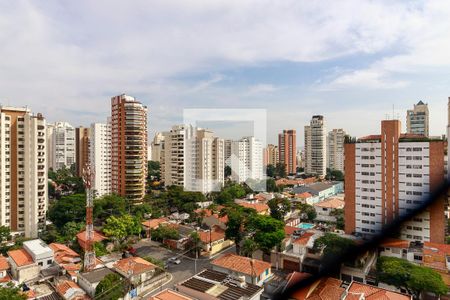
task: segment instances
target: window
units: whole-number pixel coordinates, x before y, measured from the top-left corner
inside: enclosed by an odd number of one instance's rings
[[[52,264],[53,261],[50,259],[51,260],[47,260],[47,264],[49,265]]]
[[[39,262],[38,264],[39,266],[43,266],[43,262]]]

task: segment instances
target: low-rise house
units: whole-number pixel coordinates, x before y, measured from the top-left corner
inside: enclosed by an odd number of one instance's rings
[[[155,230],[156,229],[162,224],[166,224],[168,223],[168,219],[164,217],[160,218],[159,218],[147,220],[142,222],[143,229],[146,231],[148,239],[150,236],[151,230]]]
[[[69,280],[60,280],[56,285],[56,290],[57,292],[63,299],[68,300],[89,300],[90,298],[83,289],[79,288],[81,287],[73,281]]]
[[[241,206],[246,208],[250,208],[256,210],[257,213],[261,215],[269,215],[270,213],[270,209],[268,205],[263,203],[251,203],[244,201],[239,200],[235,200],[235,203]]]
[[[99,268],[92,271],[80,273],[78,275],[78,284],[90,297],[94,297],[95,295],[95,291],[97,286],[104,277],[114,272],[107,268],[102,267],[104,268]]]
[[[10,266],[7,258],[1,255],[0,256],[0,286],[4,286],[9,282],[10,282],[12,278],[9,276],[8,271],[10,270]]]
[[[228,218],[226,215],[222,216],[221,217],[219,212],[220,210],[218,207],[216,210],[206,209],[197,209],[196,212],[198,215],[202,216],[202,224],[206,225],[206,226],[211,228],[212,227],[217,226],[224,230],[226,229],[226,223],[228,222]]]
[[[233,240],[225,239],[225,233],[222,229],[218,228],[219,229],[204,231],[200,231],[198,232],[202,245],[202,249],[210,255],[213,255],[230,246],[233,244]]]
[[[54,256],[54,260],[57,265],[62,269],[62,273],[68,275],[73,281],[77,282],[77,275],[81,269],[81,260],[80,255],[66,245],[58,243],[52,243],[48,246],[53,250]]]
[[[54,258],[53,250],[49,247],[46,243],[39,239],[34,239],[36,240],[31,240],[23,242],[23,247],[31,256],[34,262],[35,262],[40,266],[41,270],[48,268],[53,264]]]
[[[343,192],[344,187],[343,182],[334,181],[336,182],[318,182],[302,186],[294,187],[293,190],[294,194],[300,194],[306,192],[310,193],[313,196],[318,196],[318,201],[322,201],[330,197],[335,196]]]
[[[150,287],[150,280],[155,274],[157,267],[153,264],[140,257],[128,257],[120,260],[114,264],[114,269],[121,275],[126,278],[128,282],[131,282],[136,290],[136,294],[138,295],[145,291]]]
[[[87,248],[86,240],[87,242],[86,231],[84,230],[76,235],[78,243],[83,250],[86,250]],[[97,231],[94,231],[93,242],[101,242],[106,239],[107,239],[104,235]]]
[[[237,277],[241,276],[245,277],[245,281],[248,283],[257,285],[262,286],[266,280],[272,276],[271,268],[271,264],[264,261],[241,256],[231,253],[227,253],[217,258],[211,262],[213,270],[225,273]]]
[[[31,256],[26,250],[22,248],[23,249],[12,250],[7,252],[9,258],[9,262],[11,267],[11,272],[14,279],[21,283],[38,278],[40,272],[40,268],[36,262],[34,262]]]
[[[336,216],[333,216],[332,212],[336,211],[338,209],[343,209],[344,207],[345,202],[343,200],[336,198],[330,198],[323,201],[314,204],[314,208],[317,214],[316,219],[317,221],[330,222],[336,222]]]
[[[367,251],[366,253],[360,256],[352,262],[346,262],[341,265],[340,274],[340,279],[345,282],[349,283],[353,281],[364,283],[375,284],[376,282],[375,273],[374,275],[375,264],[377,260],[377,255],[376,251]]]
[[[192,298],[179,292],[170,289],[166,289],[162,291],[152,296],[151,296],[149,300],[194,300],[194,298]]]
[[[405,300],[412,300],[412,296],[410,296],[396,292],[380,288],[375,286],[364,284],[357,282],[352,282],[346,291],[344,300],[356,299],[361,300],[367,299],[368,300],[386,299]]]
[[[196,299],[213,300],[259,300],[263,291],[262,287],[247,282],[243,276],[235,276],[225,272],[221,272],[216,270],[207,269],[180,283],[176,284],[176,287],[178,291],[191,297]],[[166,298],[167,300],[172,298]]]

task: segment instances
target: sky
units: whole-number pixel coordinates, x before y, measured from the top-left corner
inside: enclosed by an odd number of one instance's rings
[[[74,126],[86,126],[93,122],[104,122],[110,113],[110,97],[124,93],[133,96],[148,106],[149,136],[183,121],[183,108],[254,108],[267,110],[267,142],[276,143],[278,133],[284,129],[297,129],[298,144],[303,145],[303,128],[315,114],[324,115],[328,129],[342,128],[355,137],[379,132],[380,120],[393,117],[401,119],[405,128],[406,111],[420,100],[428,103],[430,111],[430,135],[445,134],[447,119],[447,102],[450,95],[450,1],[368,1],[356,0],[328,1],[204,0],[82,1],[14,1],[0,0],[0,105],[29,106],[33,112],[42,112],[49,122],[67,121]]]

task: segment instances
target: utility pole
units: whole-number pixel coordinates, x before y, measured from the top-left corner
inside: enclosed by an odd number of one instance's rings
[[[88,162],[83,169],[83,181],[85,186],[86,192],[86,244],[86,248],[84,260],[84,271],[92,271],[95,267],[95,260],[96,262],[95,252],[93,248],[94,233],[93,224],[93,197],[92,182],[94,179],[94,174]]]

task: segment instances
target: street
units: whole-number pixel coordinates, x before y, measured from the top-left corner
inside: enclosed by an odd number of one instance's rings
[[[167,272],[171,273],[172,277],[171,281],[152,291],[147,292],[146,294],[142,295],[142,299],[146,299],[160,291],[167,288],[173,288],[175,284],[183,281],[191,277],[202,270],[211,267],[210,261],[214,259],[221,254],[233,252],[236,250],[234,245],[216,254],[211,258],[203,258],[195,259],[185,256],[178,257],[178,256],[184,252],[179,252],[165,248],[160,246],[160,243],[154,241],[142,240],[132,246],[136,249],[136,254],[141,257],[145,257],[148,256],[167,262],[170,257],[176,256],[181,260],[181,263],[177,265],[169,262]]]

